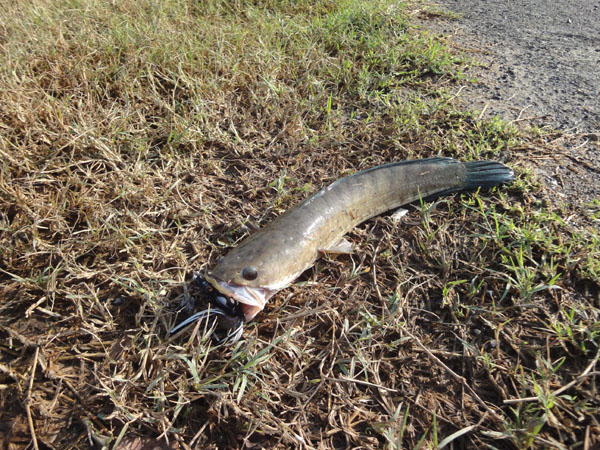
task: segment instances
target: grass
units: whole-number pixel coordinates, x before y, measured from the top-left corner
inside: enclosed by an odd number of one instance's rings
[[[93,442],[114,447],[136,435],[166,440],[175,448],[303,447],[312,448],[592,448],[600,442],[597,395],[600,271],[599,200],[565,204],[536,176],[528,157],[548,150],[538,132],[520,130],[500,120],[483,120],[456,107],[451,88],[463,79],[469,61],[445,49],[444,40],[413,28],[407,4],[395,1],[226,1],[150,0],[110,3],[81,0],[37,1],[0,7],[0,352],[0,431],[5,446],[79,449]],[[384,216],[358,227],[350,236],[358,248],[354,256],[322,259],[293,286],[275,297],[234,347],[211,348],[204,325],[174,340],[167,337],[183,300],[194,294],[187,283],[193,271],[206,269],[241,239],[323,185],[356,170],[391,161],[440,155],[468,159],[501,158],[516,169],[518,181],[494,192],[458,195],[413,207],[398,224]]]

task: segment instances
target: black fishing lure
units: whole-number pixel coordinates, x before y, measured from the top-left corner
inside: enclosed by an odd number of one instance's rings
[[[205,279],[200,273],[194,273],[191,284],[199,288],[202,293],[208,297],[209,303],[209,308],[196,313],[181,322],[169,331],[169,335],[174,335],[189,325],[198,321],[217,318],[218,322],[219,328],[226,330],[226,335],[220,338],[215,330],[212,335],[212,339],[216,344],[233,343],[239,340],[243,333],[244,321],[244,317],[239,303],[221,294],[209,283]]]

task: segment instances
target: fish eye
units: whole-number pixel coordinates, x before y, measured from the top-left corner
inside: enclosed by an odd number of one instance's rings
[[[249,266],[242,269],[241,274],[243,278],[250,281],[256,279],[258,275],[258,272],[256,268],[252,266]]]

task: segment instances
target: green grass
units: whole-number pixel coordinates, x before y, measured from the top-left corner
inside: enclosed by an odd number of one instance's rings
[[[166,438],[193,447],[346,448],[536,448],[593,446],[599,440],[595,386],[600,330],[599,306],[600,272],[600,200],[563,204],[538,176],[523,149],[546,152],[539,129],[526,131],[496,119],[485,120],[456,106],[454,93],[469,67],[469,60],[446,49],[444,39],[416,29],[410,19],[416,5],[395,1],[198,1],[182,0],[106,2],[36,1],[0,7],[0,399],[3,442],[61,448],[85,448],[88,436],[112,446],[135,435]],[[325,184],[354,171],[392,161],[438,155],[507,161],[518,174],[517,182],[489,193],[464,194],[414,206],[399,223],[382,216],[352,231],[356,254],[321,260],[292,287],[275,296],[234,347],[212,348],[205,324],[173,340],[166,336],[183,301],[196,294],[187,283],[193,270],[204,270],[251,232]]]

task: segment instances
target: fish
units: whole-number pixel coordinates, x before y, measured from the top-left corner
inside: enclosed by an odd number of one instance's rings
[[[215,266],[204,274],[204,282],[211,286],[222,305],[223,297],[236,306],[235,310],[242,322],[250,322],[262,311],[270,298],[290,285],[322,255],[328,253],[353,253],[352,244],[343,237],[353,228],[371,218],[420,200],[428,200],[457,192],[491,188],[515,180],[514,172],[502,163],[494,161],[477,161],[465,162],[445,157],[430,158],[395,162],[363,170],[339,179],[289,210],[246,239],[217,262]],[[239,321],[234,335],[239,339]],[[188,324],[194,321],[193,316],[184,321]],[[219,305],[215,303],[213,311],[220,310]],[[183,323],[175,328],[181,330]]]

